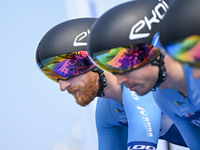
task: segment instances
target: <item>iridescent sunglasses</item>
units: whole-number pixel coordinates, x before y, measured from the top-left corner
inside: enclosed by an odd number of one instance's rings
[[[88,57],[88,52],[86,51],[77,51],[79,52],[74,52],[66,54],[63,54],[61,55],[48,58],[45,59],[41,61],[38,65],[38,66],[45,75],[52,80],[56,82],[58,82],[59,79],[66,80],[68,79],[84,73],[90,70],[94,67],[94,65],[90,60]]]
[[[165,45],[165,49],[172,58],[186,64],[198,67],[200,67],[200,35],[193,35],[181,40],[173,42]]]
[[[95,64],[99,67],[107,71],[108,72],[115,74],[120,74],[137,69],[149,63],[159,56],[161,53],[161,52],[158,48],[148,44],[140,44],[133,46],[131,45],[126,47],[122,47],[112,48],[112,49],[99,52],[93,53],[93,55],[91,56]]]

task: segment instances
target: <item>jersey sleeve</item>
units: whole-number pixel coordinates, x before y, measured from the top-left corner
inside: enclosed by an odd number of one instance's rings
[[[162,139],[167,141],[173,144],[181,146],[187,147],[187,146],[181,134],[175,125],[169,117],[168,117],[163,113],[162,112],[161,126],[160,130],[160,134],[159,139]]]
[[[129,128],[120,126],[113,117],[111,112],[110,110],[109,103],[110,99],[100,98],[98,98],[96,110],[96,124],[98,136],[98,144],[99,150],[125,150],[126,148],[128,132],[127,129]]]
[[[131,91],[124,86],[123,89],[123,102],[128,121],[128,142],[127,149],[136,149],[140,148],[147,149],[156,149],[158,140],[159,139],[159,135],[161,120],[161,112],[160,110],[154,101],[153,97],[151,92],[143,96],[141,96],[137,95],[134,91]]]
[[[164,100],[165,99],[161,100],[163,98],[157,93],[159,92],[154,92],[153,96],[158,106],[159,106],[163,113],[165,113],[174,123],[180,132],[188,147],[192,150],[196,150],[200,148],[200,128],[194,125],[188,121],[179,117],[179,116],[174,113],[173,112],[172,110],[165,106],[170,106],[171,104]]]

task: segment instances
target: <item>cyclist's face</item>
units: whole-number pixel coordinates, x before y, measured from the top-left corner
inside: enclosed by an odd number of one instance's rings
[[[72,94],[76,100],[76,101],[79,105],[84,106],[88,105],[97,95],[98,89],[99,89],[98,82],[99,79],[98,74],[91,71],[88,72],[83,74],[75,77],[68,80],[59,80],[60,90],[63,91],[67,90],[69,94]]]
[[[150,64],[149,64],[142,67],[133,71],[128,72],[123,74],[118,74],[116,75],[117,77],[118,84],[126,84],[124,85],[132,91],[134,91],[139,95],[144,95],[151,91],[158,79],[158,68],[157,66],[153,66]]]

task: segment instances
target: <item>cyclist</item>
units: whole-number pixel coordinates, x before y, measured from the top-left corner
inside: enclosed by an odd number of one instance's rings
[[[82,106],[86,106],[88,104],[96,97],[98,98],[96,109],[96,124],[98,133],[99,149],[102,150],[108,150],[113,149],[120,150],[125,149],[138,148],[142,145],[154,149],[156,148],[160,131],[160,136],[160,138],[179,145],[185,145],[185,144],[180,134],[170,119],[163,115],[162,122],[161,133],[160,130],[161,114],[160,110],[154,102],[151,94],[139,97],[136,93],[130,91],[125,87],[118,85],[116,77],[110,73],[104,72],[93,64],[88,57],[86,45],[87,37],[90,32],[90,28],[96,19],[97,18],[82,18],[78,19],[70,20],[57,25],[47,32],[39,43],[36,54],[36,59],[38,66],[47,77],[58,83],[62,92],[66,90],[75,97],[77,103]],[[123,97],[122,94],[122,87],[123,89]]]
[[[159,48],[159,46],[155,45],[156,41],[159,41],[157,34],[153,27],[157,25],[161,20],[168,8],[165,1],[138,0],[126,3],[125,3],[109,10],[98,19],[92,27],[90,35],[88,39],[88,48],[90,56],[96,64],[98,66],[109,72],[116,74],[117,78],[119,84],[124,84],[126,87],[140,95],[150,94],[148,93],[153,90],[154,99],[159,107],[175,124],[181,133],[189,148],[194,150],[199,149],[200,145],[199,138],[200,140],[200,102],[199,104],[200,94],[194,84],[194,80],[190,78],[191,69],[187,66],[183,65],[169,57],[169,55],[165,54]],[[200,1],[186,1],[177,1],[180,6],[175,8],[180,9],[182,4],[189,9],[198,9],[199,3]],[[153,6],[149,5],[152,9],[144,8],[141,4],[142,2],[147,3],[154,2]],[[175,3],[171,6],[175,7]]]
[[[176,60],[193,67],[193,76],[196,84],[199,88],[200,90],[200,28],[199,30],[200,23],[199,16],[200,12],[199,8],[197,8],[199,4],[199,0],[195,1],[191,3],[193,4],[186,4],[190,2],[175,2],[177,3],[175,5],[163,19],[163,23],[161,27],[160,35],[161,43],[169,55]],[[182,3],[179,7],[179,3]],[[173,24],[169,23],[173,21]],[[193,5],[197,4],[195,7]],[[180,9],[175,8],[177,7]]]

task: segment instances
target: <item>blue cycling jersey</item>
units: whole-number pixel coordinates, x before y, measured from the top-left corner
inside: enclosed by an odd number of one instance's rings
[[[119,150],[123,150],[152,149],[150,150],[156,149],[158,138],[166,140],[175,144],[186,146],[180,134],[177,129],[169,118],[163,115],[161,121],[161,112],[160,110],[154,101],[151,93],[144,96],[139,96],[133,91],[131,91],[125,87],[123,87],[123,105],[113,100],[109,99],[102,98],[98,98],[96,110],[96,122],[98,134],[99,150],[112,150],[110,149]]]
[[[175,124],[181,133],[188,146],[191,150],[198,150],[200,147],[200,94],[194,79],[193,78],[192,74],[192,70],[193,69],[188,66],[183,65],[184,72],[187,86],[187,96],[186,98],[180,94],[177,90],[171,89],[164,89],[164,90],[157,88],[155,92],[153,92],[153,95],[156,102],[160,108]]]
[[[194,85],[195,87],[198,91],[200,94],[200,78],[196,78],[198,79],[194,79]]]

